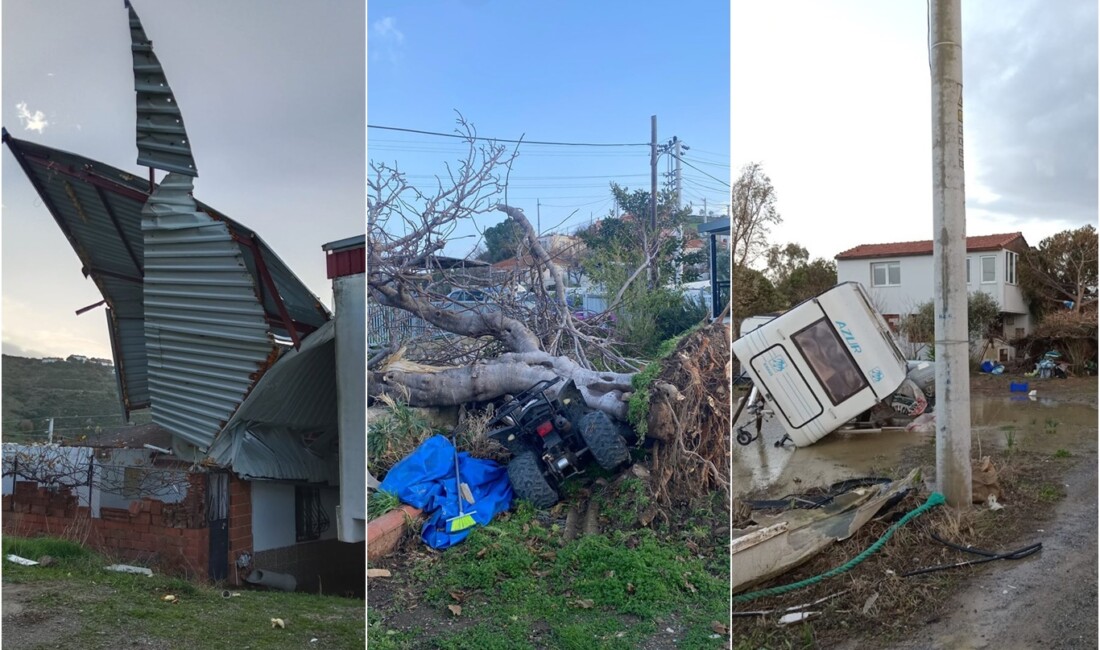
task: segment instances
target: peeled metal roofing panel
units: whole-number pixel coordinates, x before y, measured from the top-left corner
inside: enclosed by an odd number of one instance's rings
[[[125,411],[128,415],[131,411],[149,407],[150,400],[147,357],[144,340],[144,318],[120,318],[114,311],[108,308],[106,311],[121,400]]]
[[[144,329],[154,421],[200,448],[208,448],[219,431],[238,408],[260,374],[274,361],[279,351],[270,333],[252,275],[248,271],[239,246],[234,242],[227,224],[199,211],[190,194],[193,185],[189,176],[169,173],[145,205],[142,221],[145,257],[144,300]]]
[[[318,449],[308,449],[302,442],[304,435],[335,437],[338,429],[335,336],[335,321],[330,321],[304,341],[300,349],[286,351],[262,377],[209,449],[209,455],[217,464],[232,467],[241,477],[338,483],[335,457]]]
[[[333,450],[312,449],[306,446],[303,436],[299,433],[276,427],[238,423],[218,437],[210,451],[210,455],[221,464],[226,464],[219,459],[232,459],[232,470],[243,479],[291,480],[338,485],[338,454]],[[319,444],[314,447],[325,447]]]
[[[152,43],[147,37],[135,11],[128,0],[125,5],[129,13],[137,112],[137,130],[138,164],[194,177],[197,171],[179,107],[160,63],[153,51]]]

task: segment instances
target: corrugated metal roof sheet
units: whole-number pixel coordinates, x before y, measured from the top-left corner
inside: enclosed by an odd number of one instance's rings
[[[329,451],[324,441],[335,439],[338,427],[335,333],[335,321],[330,321],[304,341],[300,349],[287,351],[262,377],[210,448],[209,455],[218,465],[229,466],[242,477],[338,483],[335,450]],[[302,443],[305,437],[319,441],[309,449]]]
[[[124,3],[129,12],[129,22],[137,109],[136,140],[139,154],[137,161],[140,165],[191,176],[197,176],[197,171],[179,107],[162,67],[153,50],[152,42],[147,38],[139,18],[128,0]]]
[[[251,389],[255,380],[277,357],[279,350],[267,325],[254,277],[247,270],[242,252],[233,240],[227,224],[199,211],[190,194],[194,186],[189,176],[170,173],[145,205],[142,222],[145,257],[144,306],[144,333],[154,420],[201,449],[208,447]]]
[[[184,374],[202,372],[195,364],[217,374],[225,365],[236,378],[231,382],[189,392],[187,398],[206,400],[210,391],[241,401],[240,372],[245,371],[250,387],[261,375],[264,367],[255,365],[256,349],[240,350],[225,345],[233,337],[214,338],[196,333],[226,319],[212,308],[223,287],[207,286],[209,303],[173,291],[174,284],[198,272],[195,258],[182,265],[158,262],[157,296],[145,297],[145,281],[149,271],[141,211],[150,194],[148,180],[84,157],[10,137],[5,130],[3,138],[82,262],[86,274],[94,280],[110,310],[109,326],[126,410],[142,408],[159,398],[147,379],[154,372]],[[197,235],[199,231],[215,232],[222,253],[242,262],[250,285],[262,294],[262,301],[252,292],[248,309],[259,309],[267,332],[285,337],[290,333],[278,307],[281,301],[298,336],[304,338],[328,321],[330,313],[254,232],[196,200],[197,210],[183,220]],[[223,413],[219,421],[210,413],[201,416],[185,411],[182,397],[179,411],[154,411],[154,421],[190,441],[211,441],[231,413]],[[171,339],[180,333],[165,331],[164,311],[191,310],[190,337],[185,343]],[[162,355],[152,360],[146,352],[146,299],[156,317]],[[265,267],[270,283],[262,277],[261,264]],[[237,266],[238,282],[247,281]],[[256,334],[244,338],[255,343]],[[200,291],[190,284],[186,291]]]

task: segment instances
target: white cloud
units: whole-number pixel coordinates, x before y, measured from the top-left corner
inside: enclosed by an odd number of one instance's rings
[[[391,16],[383,18],[373,23],[368,41],[373,51],[373,57],[376,61],[380,56],[384,58],[395,64],[400,57],[400,50],[406,36],[396,27],[397,19]]]
[[[41,133],[50,124],[45,118],[45,114],[41,111],[30,112],[25,102],[19,102],[16,106],[19,112],[18,115],[20,120],[23,124],[25,130],[32,130]]]
[[[390,40],[399,44],[404,42],[404,34],[396,28],[396,19],[392,17],[387,17],[375,22],[373,27],[376,37],[385,40]]]

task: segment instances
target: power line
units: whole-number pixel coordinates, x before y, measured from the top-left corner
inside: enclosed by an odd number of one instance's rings
[[[675,158],[679,160],[684,164],[707,176],[712,179],[722,184],[726,187],[730,187],[729,182],[714,176],[684,160],[680,157],[674,154],[670,154]]]
[[[519,140],[483,137],[479,136],[467,136],[459,134],[452,134],[397,127],[374,125],[368,124],[367,128],[420,134],[469,140],[469,139],[493,142],[540,145],[561,146],[615,147],[643,146],[648,147],[650,143],[582,143],[572,142]]]

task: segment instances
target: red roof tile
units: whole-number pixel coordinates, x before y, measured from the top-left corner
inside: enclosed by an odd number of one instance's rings
[[[933,240],[928,240],[920,241],[874,244],[862,244],[842,252],[835,256],[837,260],[927,255],[933,254]],[[1028,246],[1021,232],[1010,233],[967,237],[966,246],[967,252],[993,251],[1008,248],[1016,248],[1015,244],[1019,241],[1024,247]]]

